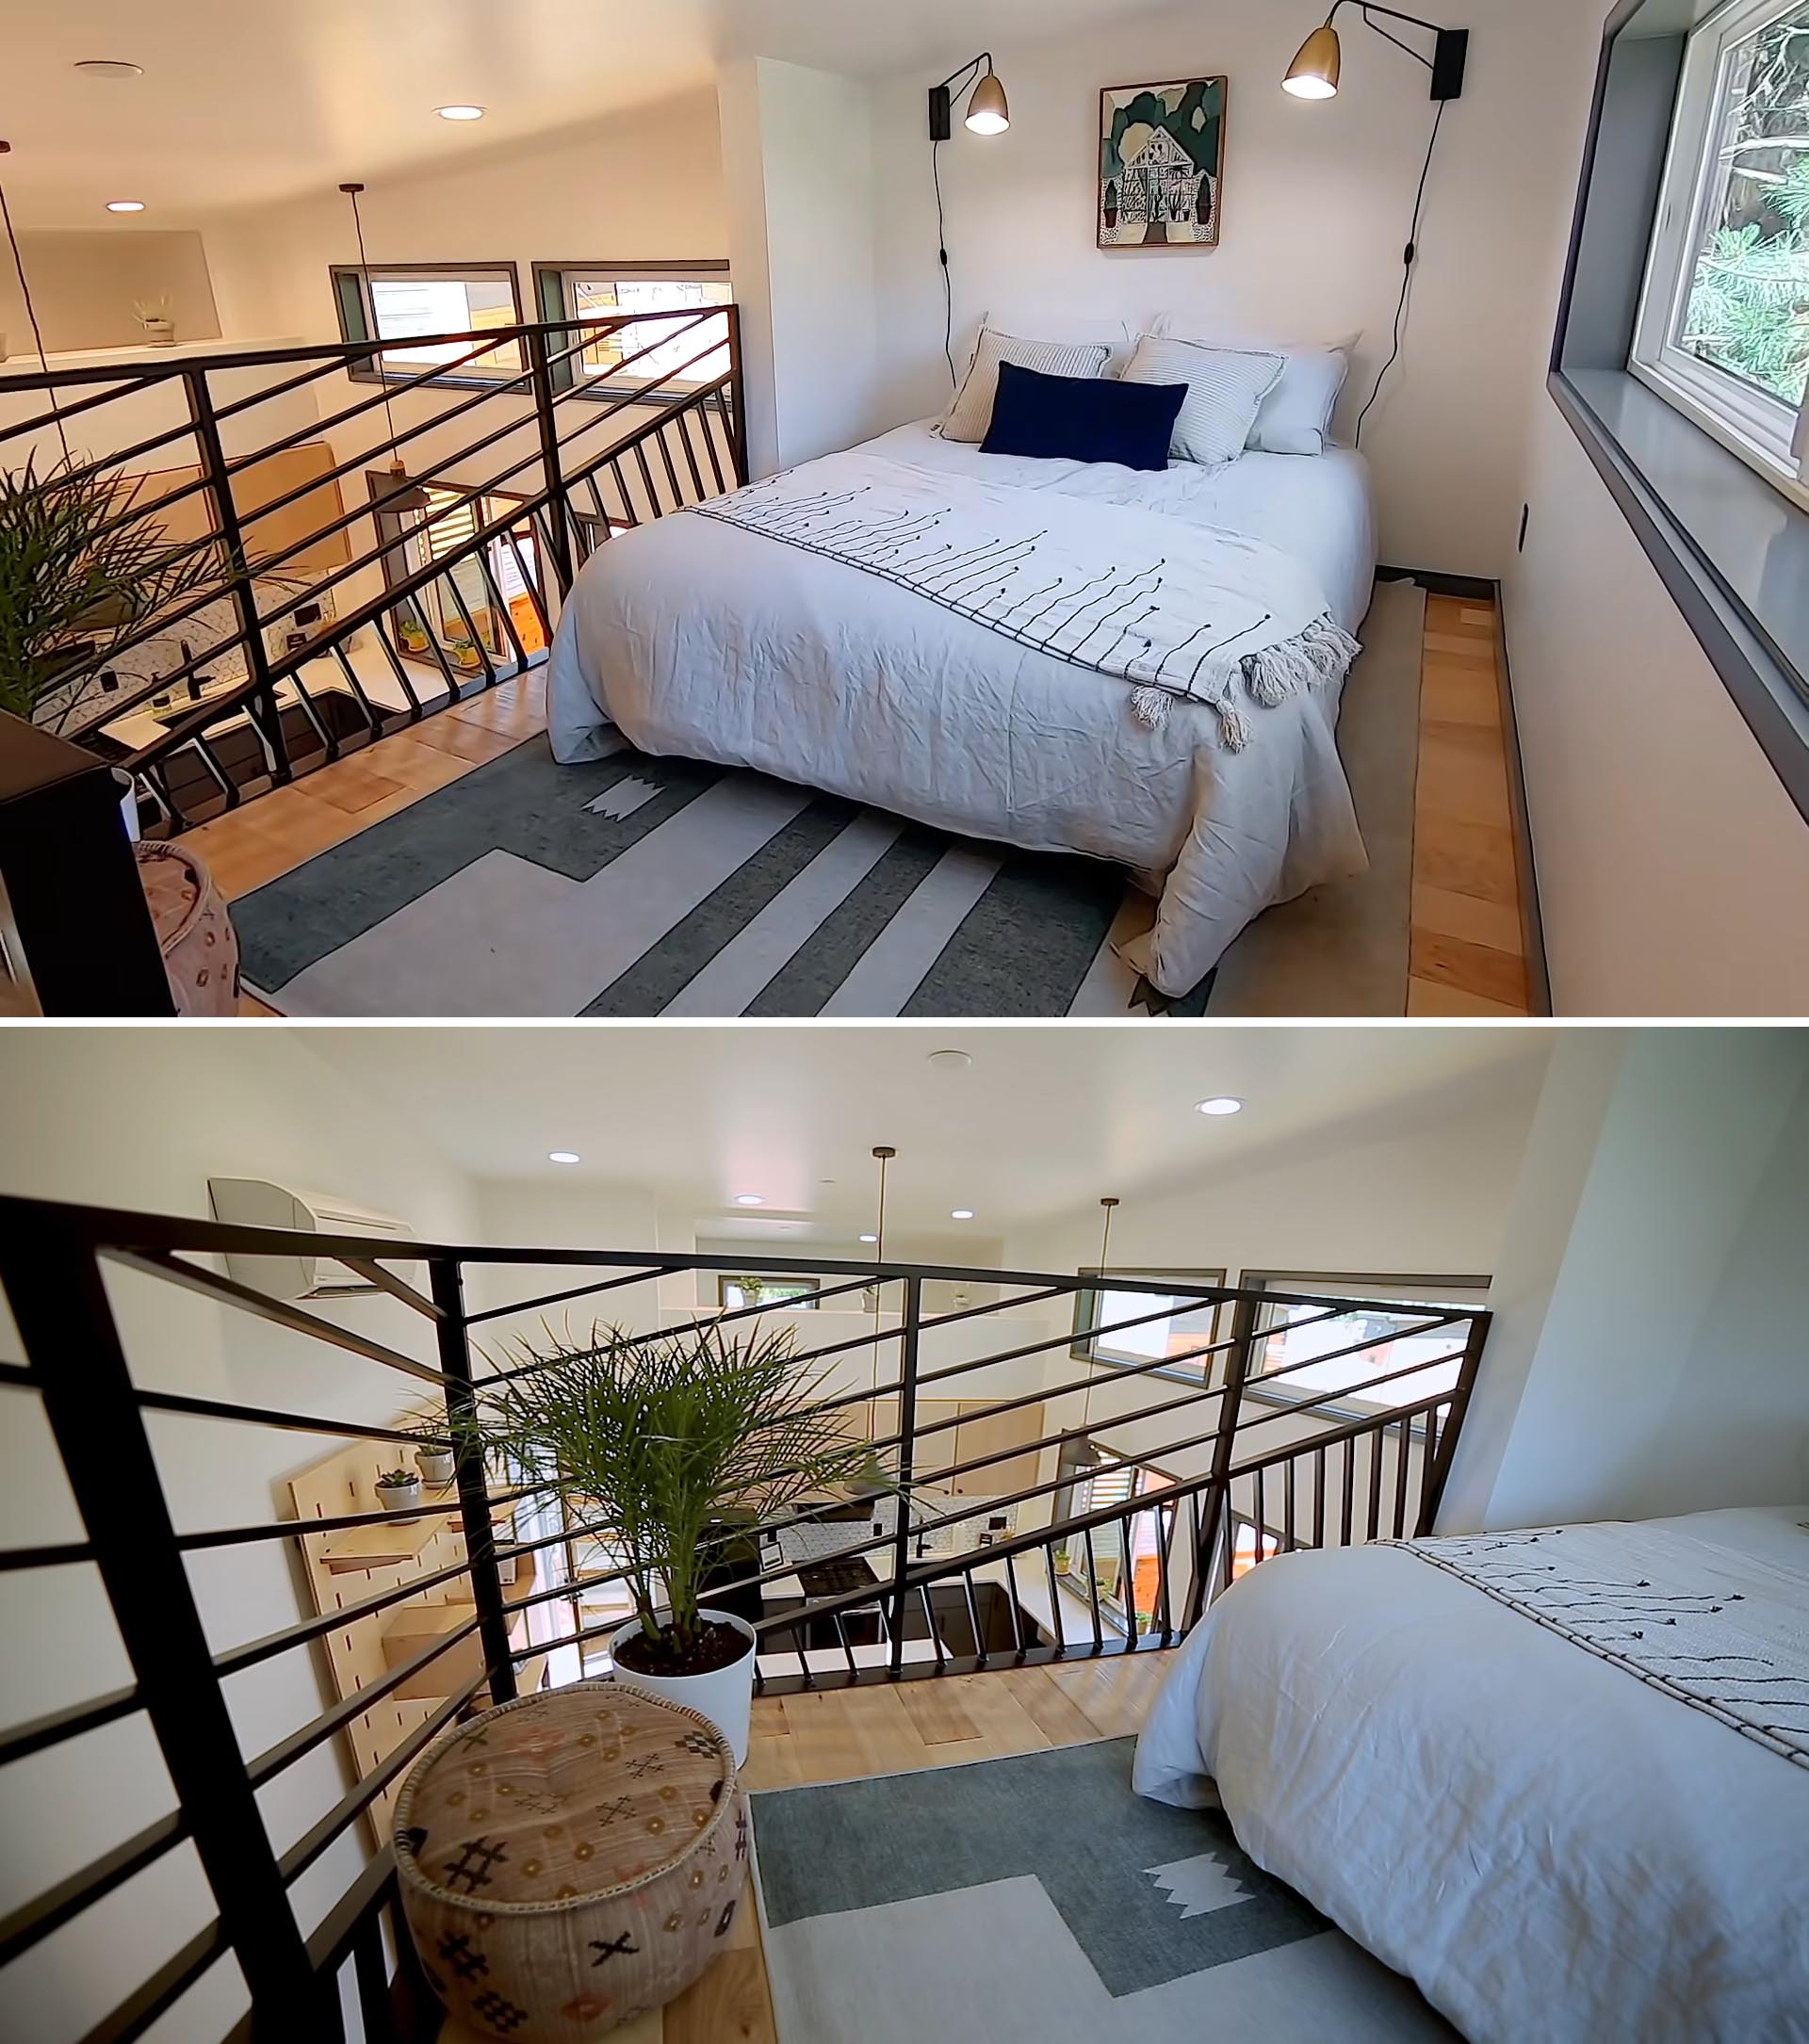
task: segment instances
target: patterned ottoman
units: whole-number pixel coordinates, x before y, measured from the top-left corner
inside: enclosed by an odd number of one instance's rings
[[[748,1845],[746,1807],[727,1744],[702,1715],[605,1680],[578,1683],[498,1707],[438,1742],[415,1766],[397,1803],[395,1846],[405,1912],[427,1978],[448,2010],[477,2036],[505,2038],[515,2044],[582,2044],[684,1990],[723,1949],[743,1885]]]

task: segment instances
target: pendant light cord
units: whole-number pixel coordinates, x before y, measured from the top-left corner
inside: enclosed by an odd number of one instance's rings
[[[41,369],[46,376],[50,374],[47,357],[36,311],[4,187],[0,185],[0,212]],[[56,393],[53,388],[49,393],[52,419],[56,427],[65,463],[73,463],[73,458]],[[0,155],[10,154],[10,144],[0,140]]]
[[[1113,1211],[1119,1203],[1117,1198],[1109,1196],[1100,1198],[1103,1219],[1098,1275],[1103,1278],[1109,1272],[1109,1244]],[[1083,1439],[1090,1450],[1090,1403],[1096,1370],[1095,1350],[1090,1344],[1088,1355],[1088,1376],[1084,1401],[1083,1424]],[[1096,1289],[1094,1320],[1096,1330],[1102,1316],[1100,1311],[1100,1292]]]
[[[1362,428],[1367,415],[1380,395],[1386,378],[1401,354],[1406,318],[1418,252],[1419,231],[1429,174],[1444,112],[1449,101],[1440,100],[1416,192],[1408,243],[1404,252],[1404,272],[1393,320],[1392,351],[1377,375],[1373,390],[1360,412],[1353,434],[1353,446],[1361,447]]]
[[[935,187],[937,219],[938,252],[945,309],[945,351],[952,387],[959,383],[953,352],[953,310],[949,251],[947,247],[945,207],[939,173],[939,154],[941,143],[937,139],[932,146],[933,183]]]
[[[359,203],[359,187],[349,185],[342,187],[350,201],[359,256],[359,266],[365,299],[374,339],[382,338],[375,331],[377,324]],[[392,459],[397,456],[395,425],[387,379],[379,349],[373,360],[379,378],[384,414],[387,424]]]
[[[885,1258],[885,1238],[888,1164],[897,1151],[890,1145],[874,1146],[872,1153],[879,1165],[879,1180],[876,1222],[875,1264],[883,1265]],[[871,1349],[872,1396],[877,1398],[878,1345],[883,1300],[883,1279],[876,1279],[873,1289],[873,1338]]]

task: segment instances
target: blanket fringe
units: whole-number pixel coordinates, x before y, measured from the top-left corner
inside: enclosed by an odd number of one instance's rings
[[[1359,641],[1336,624],[1328,613],[1322,613],[1293,639],[1245,657],[1240,664],[1244,682],[1252,699],[1261,706],[1273,707],[1301,690],[1329,685],[1341,679],[1362,649]],[[1170,702],[1178,695],[1186,700],[1186,691],[1146,683],[1134,689],[1131,700],[1132,715],[1149,729],[1161,730],[1166,723]],[[1229,751],[1241,752],[1249,744],[1253,733],[1247,717],[1229,700],[1210,703],[1219,719],[1221,739]]]

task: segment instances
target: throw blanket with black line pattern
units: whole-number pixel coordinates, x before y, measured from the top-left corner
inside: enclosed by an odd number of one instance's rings
[[[1148,511],[952,476],[861,451],[825,459],[692,509],[695,512],[877,576],[1013,641],[1128,683],[1133,716],[1157,729],[1177,699],[1214,709],[1227,748],[1241,751],[1253,736],[1249,708],[1274,706],[1301,689],[1339,684],[1361,647],[1331,619],[1324,593],[1304,563],[1269,544],[1229,531],[1195,527]]]
[[[1397,1546],[1791,1761],[1809,1769],[1809,1577],[1654,1526],[1610,1522],[1574,1527],[1385,1543]]]

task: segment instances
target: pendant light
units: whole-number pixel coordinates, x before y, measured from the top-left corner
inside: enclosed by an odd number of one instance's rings
[[[883,1265],[885,1257],[885,1237],[888,1165],[898,1153],[893,1145],[875,1145],[871,1153],[878,1164],[874,1263]],[[869,1453],[850,1477],[846,1487],[856,1496],[882,1494],[890,1487],[875,1449],[870,1447]],[[884,1283],[876,1280],[872,1288],[873,1338],[870,1348],[871,1387],[868,1420],[870,1443],[872,1436],[873,1410],[878,1395],[879,1341]]]
[[[4,185],[0,183],[0,212],[41,370],[48,376],[49,366],[19,244],[5,194]],[[73,459],[55,388],[49,390],[50,415],[56,426],[65,463],[71,462]],[[0,139],[0,157],[11,154],[11,144]]]
[[[1089,1343],[1088,1374],[1084,1401],[1083,1437],[1073,1450],[1070,1465],[1076,1471],[1100,1467],[1107,1458],[1090,1437],[1090,1405],[1096,1368]],[[1099,1203],[1102,1210],[1102,1225],[1098,1275],[1108,1275],[1110,1233],[1113,1212],[1121,1201],[1114,1196],[1102,1196]],[[1102,1294],[1096,1290],[1093,1323],[1096,1328],[1103,1317],[1100,1309]]]
[[[410,481],[404,462],[395,448],[396,430],[386,372],[380,354],[374,359],[380,381],[392,456],[387,472],[392,486],[372,501],[372,509],[393,513],[428,511],[432,507],[428,490]],[[369,337],[377,340],[375,313],[358,198],[366,188],[362,183],[345,183],[338,187],[349,198],[353,218],[363,297],[372,330]]]

